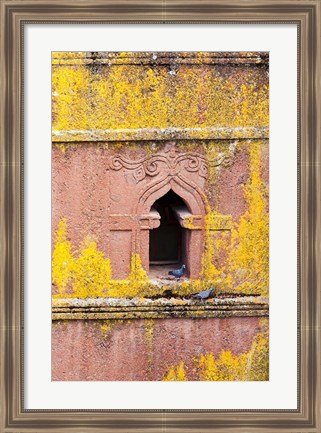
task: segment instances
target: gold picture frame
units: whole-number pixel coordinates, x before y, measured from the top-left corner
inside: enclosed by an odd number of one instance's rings
[[[0,276],[1,280],[0,309],[0,432],[54,431],[149,432],[198,432],[212,431],[317,433],[321,432],[320,393],[321,356],[320,343],[320,210],[321,124],[320,120],[321,94],[320,84],[321,68],[321,0],[255,0],[242,3],[232,0],[221,2],[217,0],[174,0],[157,1],[149,0],[116,2],[111,0],[82,2],[78,1],[71,3],[66,0],[1,0],[1,72],[0,185],[1,232]],[[201,23],[254,24],[296,24],[298,29],[298,119],[299,155],[298,162],[299,178],[298,225],[299,229],[298,274],[299,287],[298,328],[298,408],[289,410],[164,410],[33,410],[24,408],[24,317],[23,313],[24,293],[24,221],[23,156],[24,136],[23,47],[24,27],[26,23],[44,24],[109,23],[197,24]]]

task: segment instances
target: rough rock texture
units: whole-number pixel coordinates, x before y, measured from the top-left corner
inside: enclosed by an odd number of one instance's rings
[[[268,296],[269,277],[268,226],[269,138],[268,53],[80,53],[53,53],[52,88],[53,115],[52,154],[52,199],[53,295],[59,297],[72,296],[95,302],[100,298],[128,298],[142,298],[128,316],[127,311],[119,311],[118,320],[86,320],[86,314],[96,314],[95,306],[76,310],[84,320],[54,321],[52,331],[52,380],[162,380],[170,367],[184,361],[190,379],[197,380],[193,358],[210,352],[218,357],[224,349],[237,355],[248,351],[256,335],[260,332],[259,317],[196,318],[196,313],[203,317],[207,310],[199,305],[199,311],[192,310],[193,318],[145,319],[159,317],[146,299],[150,296],[174,296],[176,305],[185,297],[213,286],[220,293]],[[186,263],[186,273],[180,281],[168,281],[168,266],[175,268]],[[55,299],[62,309],[54,311],[55,319],[69,318],[69,307]],[[150,307],[136,320],[126,320],[147,303]],[[260,311],[267,315],[267,301]],[[157,287],[150,282],[157,274]],[[163,264],[162,272],[154,267]],[[168,288],[161,289],[166,280]]]
[[[115,143],[108,146],[88,144],[69,147],[63,152],[58,148],[53,148],[53,227],[56,229],[61,218],[66,218],[68,223],[68,234],[76,249],[89,234],[97,240],[97,247],[111,259],[114,278],[126,278],[130,270],[130,261],[132,253],[137,251],[141,258],[144,269],[149,270],[149,232],[159,226],[160,221],[150,214],[153,204],[170,190],[174,191],[185,203],[186,208],[196,220],[195,227],[183,228],[183,234],[187,247],[184,255],[190,277],[196,278],[200,275],[204,238],[203,231],[205,226],[204,218],[207,213],[208,201],[211,207],[215,207],[223,217],[230,215],[237,222],[246,209],[243,186],[248,176],[248,158],[246,150],[246,142],[238,144],[238,150],[230,151],[230,145],[225,144],[226,149],[222,151],[222,158],[231,158],[232,153],[232,161],[223,161],[216,169],[215,185],[209,185],[206,180],[209,170],[204,149],[207,145],[193,145],[192,151],[188,151],[185,144],[176,143],[176,149],[174,154],[172,143],[153,145],[155,154],[149,155],[149,143],[143,143],[135,148],[119,148]],[[214,233],[221,228],[220,224],[212,227]],[[267,153],[267,146],[262,143],[262,152]],[[202,195],[202,191],[206,191],[207,201]],[[151,171],[157,168],[157,172],[148,171],[148,163]],[[213,164],[220,162],[213,158]],[[144,159],[143,163],[134,163]]]
[[[150,236],[165,219],[150,211],[157,201],[171,191],[176,194],[187,212],[185,220],[179,221],[182,231],[177,260],[187,264],[187,276],[198,279],[204,272],[204,248],[208,242],[219,245],[225,235],[229,239],[233,223],[238,223],[249,207],[243,188],[252,183],[250,154],[253,147],[257,148],[261,161],[259,174],[265,185],[268,181],[268,53],[53,53],[53,146],[52,159],[53,247],[59,222],[65,218],[68,226],[68,238],[77,252],[85,238],[91,237],[110,261],[114,280],[128,278],[133,254],[138,254],[143,267],[148,273],[150,261]],[[226,251],[215,246],[216,266],[226,265]],[[215,221],[207,216],[215,211]]]
[[[52,380],[107,380],[131,381],[162,380],[171,366],[179,364],[183,359],[191,380],[197,379],[193,371],[195,367],[193,357],[208,353],[213,353],[218,357],[223,350],[229,350],[237,355],[248,351],[255,336],[260,331],[259,318],[254,317],[248,318],[243,317],[223,319],[173,319],[165,320],[159,319],[154,321],[142,320],[101,322],[97,321],[82,321],[54,322],[52,329]]]
[[[246,317],[257,316],[268,316],[269,312],[269,308],[267,299],[252,297],[234,297],[211,298],[206,300],[190,299],[170,299],[160,298],[156,300],[133,298],[134,299],[116,298],[80,299],[74,298],[52,299],[52,320],[72,320],[83,319],[87,320],[106,319],[120,319],[124,320],[131,319],[190,318],[204,318],[241,316]]]

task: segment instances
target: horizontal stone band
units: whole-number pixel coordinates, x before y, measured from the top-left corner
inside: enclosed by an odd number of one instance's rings
[[[143,65],[158,66],[199,65],[214,65],[218,64],[223,65],[235,65],[239,64],[246,65],[258,65],[268,64],[269,58],[267,52],[178,52],[127,52],[123,53],[119,52],[77,52],[73,53],[53,53],[52,60],[52,64],[56,66],[73,65],[84,65],[89,66],[100,65],[104,66],[121,65]]]
[[[77,299],[73,298],[57,299],[53,298],[52,309],[52,320],[99,320],[132,319],[199,318],[231,317],[236,316],[269,316],[269,308],[267,300],[256,296],[248,296],[250,297],[218,298],[214,298],[204,301],[185,299],[173,299],[149,300],[104,298],[96,299]]]
[[[216,127],[194,128],[183,128],[173,127],[171,128],[149,128],[127,129],[83,130],[52,130],[52,139],[53,143],[82,142],[97,142],[120,141],[136,141],[159,140],[184,140],[189,139],[193,140],[222,139],[269,139],[269,127]]]

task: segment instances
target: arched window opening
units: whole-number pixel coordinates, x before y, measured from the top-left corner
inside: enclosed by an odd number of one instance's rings
[[[156,211],[160,217],[160,225],[157,229],[150,230],[149,255],[150,275],[151,278],[163,277],[168,275],[168,271],[176,268],[185,262],[185,243],[186,231],[181,225],[178,216],[178,211],[184,210],[188,211],[186,204],[174,191],[170,190],[153,204],[151,210]]]

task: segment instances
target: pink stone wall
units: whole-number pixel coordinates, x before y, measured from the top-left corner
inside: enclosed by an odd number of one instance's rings
[[[231,216],[232,223],[237,223],[247,210],[244,187],[250,176],[249,148],[254,141],[260,145],[261,176],[267,186],[269,179],[268,106],[268,54],[234,53],[173,54],[159,53],[156,61],[150,53],[112,54],[100,53],[101,64],[90,64],[93,60],[87,52],[86,57],[56,56],[53,69],[52,219],[52,247],[55,247],[55,233],[62,218],[67,220],[68,237],[77,256],[83,241],[89,236],[112,263],[113,279],[123,279],[129,276],[132,253],[139,253],[145,271],[149,266],[149,232],[158,226],[149,213],[154,202],[171,190],[181,198],[190,212],[199,222],[199,228],[184,228],[182,261],[187,264],[187,278],[200,278],[205,241],[204,217],[211,210],[222,216]],[[246,353],[260,329],[258,317],[237,317],[225,319],[155,319],[151,329],[150,322],[142,320],[108,322],[110,327],[99,321],[71,320],[67,322],[52,322],[52,380],[162,380],[169,367],[184,361],[190,378],[197,380],[193,357],[212,352],[218,357],[222,350],[230,350],[235,354]],[[226,258],[220,251],[221,257],[215,258],[217,267],[223,266]],[[115,82],[124,84],[123,90],[115,89]],[[212,238],[219,237],[222,229],[217,228]]]
[[[230,156],[230,162],[213,168],[200,166],[198,170],[188,170],[189,154],[197,154],[205,158],[206,142],[193,145],[186,150],[182,142],[160,142],[156,145],[149,142],[143,142],[129,145],[118,143],[81,143],[64,146],[53,146],[52,157],[52,207],[53,247],[55,234],[60,218],[67,218],[68,236],[74,246],[77,250],[88,234],[96,240],[98,248],[111,259],[113,270],[113,278],[126,278],[130,270],[130,258],[133,251],[140,254],[144,268],[148,270],[149,262],[148,251],[149,231],[154,223],[146,218],[154,201],[171,189],[182,198],[193,215],[205,216],[207,204],[223,215],[231,215],[233,222],[237,222],[246,209],[243,187],[249,177],[249,167],[248,140],[239,140],[235,149]],[[203,239],[201,231],[190,230],[186,233],[187,249],[194,248],[185,258],[188,266],[190,277],[197,278],[200,272]],[[268,182],[268,142],[263,140],[261,146],[263,180]],[[225,147],[227,156],[232,141],[227,140]],[[176,157],[180,158],[174,168],[170,166]],[[134,162],[144,159],[144,164],[139,166]],[[119,154],[124,159],[118,167]],[[158,170],[156,175],[150,170],[154,169]],[[208,170],[205,174],[201,170]],[[205,193],[207,203],[203,197]],[[150,158],[156,158],[156,162]],[[151,152],[153,145],[155,149]]]
[[[190,380],[197,380],[195,365],[193,358],[208,353],[214,353],[217,358],[223,350],[229,350],[236,355],[247,352],[250,348],[254,337],[260,332],[259,317],[240,317],[238,318],[192,319],[156,319],[151,323],[145,320],[119,321],[113,321],[109,330],[104,330],[103,322],[78,320],[65,322],[53,322],[52,331],[52,380],[56,381],[88,380],[115,381],[131,381],[162,380],[167,373],[170,366],[177,365],[183,360]]]

